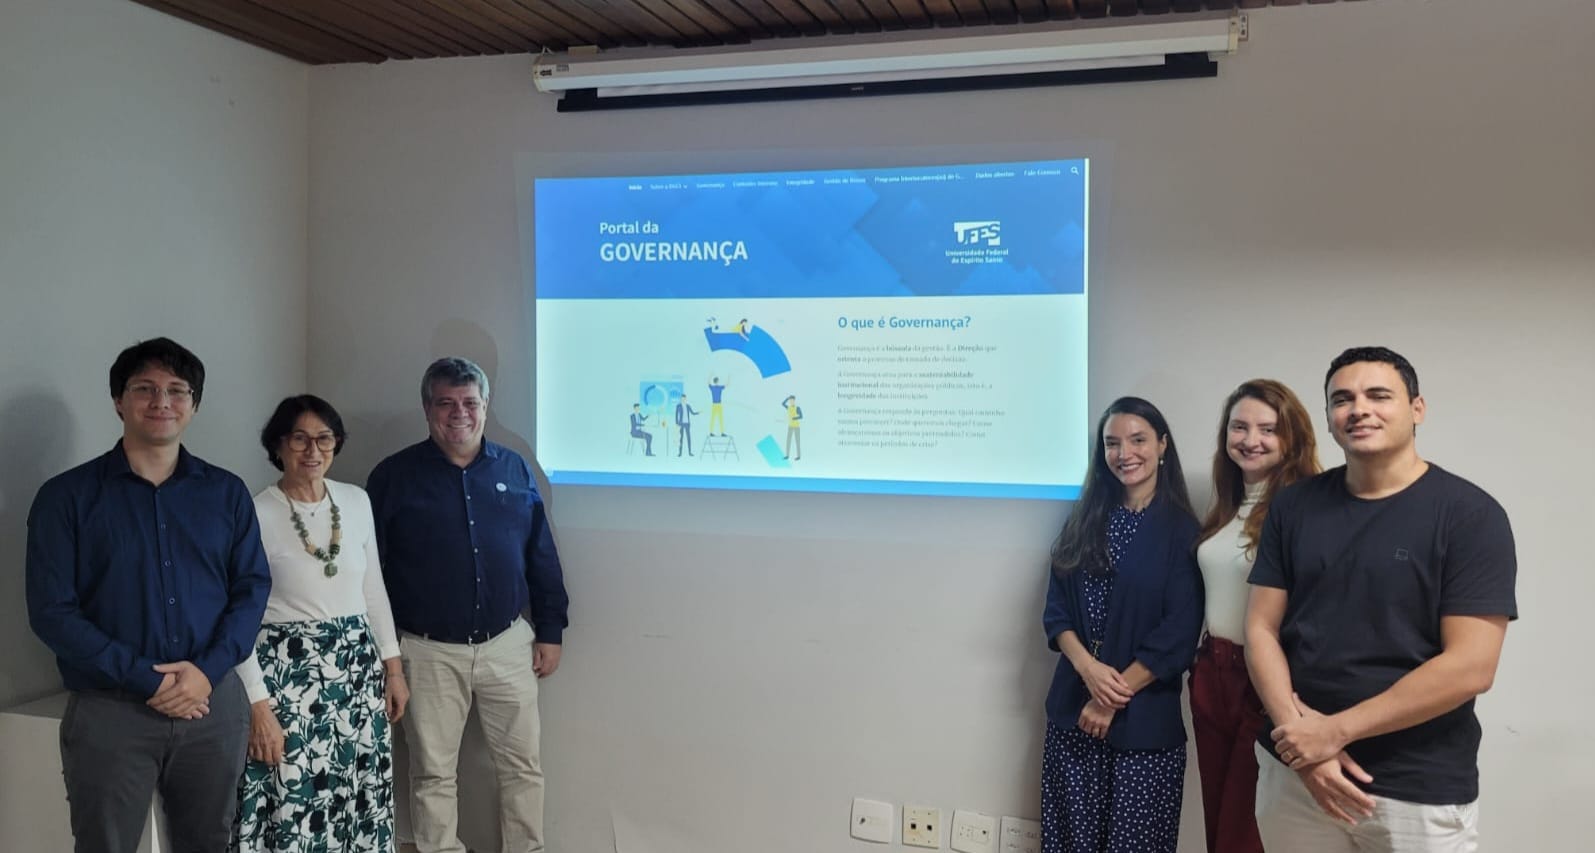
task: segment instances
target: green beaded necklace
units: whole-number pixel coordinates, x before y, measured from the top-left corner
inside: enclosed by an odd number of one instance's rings
[[[328,487],[327,498],[331,508],[331,535],[329,547],[325,550],[312,544],[309,539],[306,526],[296,508],[293,499],[289,498],[291,520],[307,554],[324,564],[324,575],[330,578],[337,574],[338,568],[335,561],[341,549],[341,520],[339,507],[333,499]]]

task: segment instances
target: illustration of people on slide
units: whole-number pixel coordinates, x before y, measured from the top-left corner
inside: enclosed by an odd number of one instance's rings
[[[708,428],[708,436],[716,435],[716,424],[719,423],[719,435],[725,436],[725,429],[724,412],[722,402],[722,397],[727,383],[722,382],[719,376],[715,376],[710,379],[708,386],[711,397],[711,404]]]
[[[743,318],[738,323],[737,332],[745,342],[749,338],[750,325],[747,318]]]
[[[691,417],[700,413],[691,407],[688,401],[687,396],[684,392],[680,397],[675,409],[674,415],[675,423],[679,431],[677,446],[677,457],[681,456],[684,448],[688,457],[693,456],[691,445]]]
[[[646,424],[647,416],[642,413],[640,404],[633,403],[630,419],[630,437],[644,439],[645,456],[654,456],[651,450],[652,434],[643,428]]]
[[[788,425],[784,458],[795,461],[801,459],[801,444],[800,429],[803,416],[802,409],[797,404],[795,395],[789,395],[782,404],[786,411]],[[797,452],[794,457],[793,453],[794,442]]]

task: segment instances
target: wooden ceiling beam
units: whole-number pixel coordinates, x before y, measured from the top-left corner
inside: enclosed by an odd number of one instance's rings
[[[852,21],[848,20],[829,0],[797,0],[798,5],[802,7],[807,15],[821,27],[826,34],[848,35],[856,33],[857,29]]]
[[[912,29],[929,28],[935,25],[926,8],[919,0],[888,0],[892,8],[896,11],[907,28]]]
[[[643,3],[632,0],[605,0],[604,5],[624,7],[631,7],[639,21],[651,21],[650,30],[658,35],[661,42],[682,46],[703,45],[712,44],[710,34],[670,4],[659,0]]]
[[[231,27],[204,16],[193,13],[184,8],[157,0],[132,0],[138,4],[201,27],[255,46],[276,54],[308,64],[324,64],[340,61],[337,57],[300,51],[287,45],[278,43],[251,32]]]
[[[631,0],[566,0],[584,8],[594,15],[633,34],[638,45],[681,45],[685,40],[685,35],[671,28],[667,23],[648,13]]]
[[[139,4],[305,63],[380,62],[388,59],[528,53],[589,45],[604,48],[643,46],[717,46],[773,38],[931,28],[1005,26],[1054,20],[1176,13],[1336,2],[1332,0],[133,0]]]
[[[748,41],[748,37],[742,33],[738,27],[718,12],[697,0],[661,0],[685,18],[691,21],[708,35],[714,43],[729,44]]]
[[[1075,0],[1045,0],[1051,18],[1063,20],[1076,18],[1079,14]]]
[[[503,7],[530,20],[545,21],[552,32],[567,39],[567,46],[588,45],[611,47],[619,44],[618,40],[587,22],[574,16],[555,4],[538,0],[494,0]]]
[[[860,4],[880,23],[882,30],[901,30],[907,28],[907,23],[894,6],[891,0],[859,0]]]
[[[963,25],[963,21],[951,0],[920,0],[928,11],[932,21],[936,26],[945,27],[959,27]]]
[[[318,27],[346,40],[393,59],[406,59],[438,56],[436,49],[420,43],[403,30],[393,27],[357,8],[340,3],[323,0],[252,0],[257,5],[265,6],[309,26]]]
[[[432,9],[433,17],[443,25],[451,27],[491,46],[495,53],[509,53],[535,51],[537,47],[523,35],[501,25],[475,4],[453,0],[411,0]]]
[[[591,22],[594,28],[599,28],[616,40],[620,46],[638,46],[657,43],[651,40],[642,28],[636,28],[624,16],[617,18],[604,10],[593,9],[585,0],[524,0],[540,7],[544,6],[561,11],[573,18],[584,21]]]
[[[981,0],[951,0],[951,5],[962,26],[973,26],[984,25],[994,22],[986,3]]]
[[[592,30],[590,35],[577,35],[571,30],[555,23],[547,18],[532,13],[524,6],[512,0],[477,0],[485,5],[490,6],[512,26],[542,48],[552,50],[561,50],[573,45],[596,45],[598,34]]]
[[[883,29],[883,23],[879,20],[858,0],[829,0],[830,5],[858,32],[875,32]]]
[[[1107,16],[1107,0],[1076,0],[1075,6],[1081,18],[1100,18]]]
[[[1015,0],[983,0],[989,20],[994,24],[1001,25],[1010,25],[1018,23],[1021,19]]]
[[[817,18],[801,4],[792,0],[763,0],[764,4],[769,7],[785,21],[792,25],[799,34],[812,36],[825,34],[827,30],[824,23]]]
[[[749,40],[768,38],[777,33],[766,22],[759,19],[740,3],[733,0],[698,0],[741,29]]]
[[[381,53],[367,49],[315,27],[309,26],[278,12],[258,6],[248,0],[159,0],[162,11],[181,10],[203,25],[208,21],[232,30],[246,33],[272,44],[280,45],[297,58],[309,57],[311,62],[352,61],[375,63],[385,61],[388,57]]]
[[[1050,13],[1044,0],[1013,0],[1020,21],[1028,23],[1042,22],[1049,19]]]
[[[382,14],[395,25],[421,36],[452,46],[449,56],[470,56],[494,53],[491,47],[434,18],[430,9],[423,8],[419,9],[402,0],[346,0],[346,2],[359,2],[372,8],[372,14]]]

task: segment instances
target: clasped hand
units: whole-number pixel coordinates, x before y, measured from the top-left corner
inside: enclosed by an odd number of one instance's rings
[[[1092,699],[1106,709],[1115,710],[1123,709],[1135,694],[1120,672],[1108,665],[1093,659],[1078,671],[1088,690]]]
[[[1298,695],[1292,694],[1299,717],[1275,728],[1271,733],[1276,754],[1293,769],[1297,770],[1326,761],[1334,757],[1344,749],[1349,739],[1333,717],[1326,716],[1307,706]]]
[[[1099,703],[1094,698],[1086,702],[1078,716],[1077,727],[1090,736],[1102,739],[1106,737],[1113,718],[1116,713],[1114,709],[1105,707]]]
[[[1371,783],[1373,777],[1343,750],[1348,740],[1334,720],[1307,706],[1298,695],[1293,694],[1293,700],[1300,717],[1272,731],[1276,753],[1296,771],[1319,807],[1332,818],[1354,825],[1358,820],[1372,815],[1376,802],[1354,782]]]
[[[197,720],[209,713],[208,699],[212,691],[212,686],[208,678],[199,668],[188,660],[154,665],[154,671],[164,674],[159,687],[146,703],[151,708],[174,719]]]

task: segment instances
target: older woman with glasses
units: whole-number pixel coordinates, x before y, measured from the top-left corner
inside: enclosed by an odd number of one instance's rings
[[[267,853],[336,849],[347,851],[389,851],[393,849],[391,725],[402,716],[408,697],[396,633],[380,567],[369,498],[361,488],[325,478],[346,437],[340,416],[326,401],[309,394],[284,399],[262,430],[261,443],[283,478],[254,497],[273,585],[253,656],[237,667],[252,706],[248,758],[241,781],[232,850]]]

